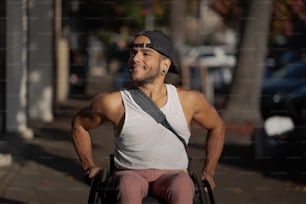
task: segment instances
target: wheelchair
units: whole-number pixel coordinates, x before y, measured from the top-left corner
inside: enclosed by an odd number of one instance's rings
[[[111,204],[105,201],[106,195],[106,191],[109,190],[107,186],[111,178],[112,172],[114,171],[113,156],[114,155],[110,155],[110,169],[104,168],[92,179],[91,184],[88,200],[88,204]],[[192,172],[189,172],[189,175],[194,183],[195,187],[195,195],[193,200],[193,204],[214,204],[215,201],[211,187],[207,180],[202,181],[200,176],[196,173]],[[166,204],[165,202],[149,195],[143,199],[142,204]],[[114,200],[113,204],[117,203]],[[206,188],[208,190],[203,190]]]

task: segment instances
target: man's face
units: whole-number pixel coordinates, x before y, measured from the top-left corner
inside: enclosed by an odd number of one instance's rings
[[[129,67],[129,71],[131,79],[136,82],[141,83],[148,83],[152,82],[159,76],[160,76],[161,71],[160,67],[161,67],[162,60],[165,58],[163,56],[153,49],[146,47],[132,47],[130,50]],[[150,43],[150,39],[144,36],[138,36],[133,42],[133,44],[137,44]]]

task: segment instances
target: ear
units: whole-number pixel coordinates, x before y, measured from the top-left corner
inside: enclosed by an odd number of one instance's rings
[[[170,68],[171,64],[171,60],[168,58],[164,58],[162,62],[162,66],[163,68],[167,68],[167,70]]]

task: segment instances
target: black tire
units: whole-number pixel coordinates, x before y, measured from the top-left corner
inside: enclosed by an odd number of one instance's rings
[[[193,173],[190,175],[194,183],[195,187],[195,193],[194,204],[214,204],[214,199],[211,188],[208,182],[204,181],[202,181],[199,175],[195,173]],[[205,192],[204,188],[207,188],[207,192]]]
[[[91,186],[88,200],[88,204],[102,204],[102,201],[104,197],[104,190],[103,188],[105,187],[107,180],[109,177],[109,173],[107,169],[103,169],[92,179]]]

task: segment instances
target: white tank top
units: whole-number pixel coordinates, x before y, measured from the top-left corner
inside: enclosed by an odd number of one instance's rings
[[[116,146],[114,156],[115,166],[120,169],[182,169],[186,169],[188,165],[188,157],[186,153],[185,148],[181,141],[178,139],[176,135],[162,125],[158,123],[134,101],[128,90],[122,90],[121,95],[123,100],[125,111],[125,120],[120,134],[116,140]],[[165,114],[168,121],[178,134],[183,137],[187,145],[191,134],[187,124],[175,86],[167,84],[167,94],[168,98],[165,106],[160,109]]]

